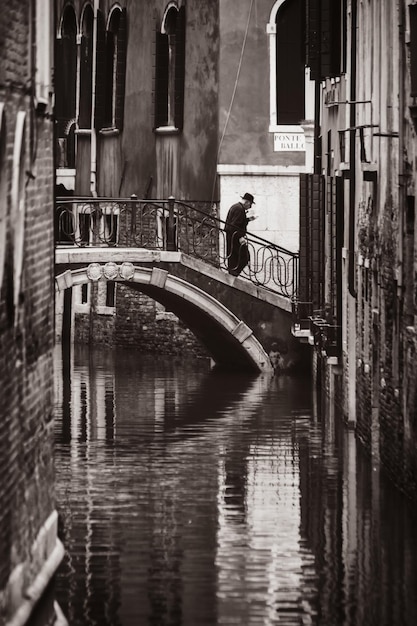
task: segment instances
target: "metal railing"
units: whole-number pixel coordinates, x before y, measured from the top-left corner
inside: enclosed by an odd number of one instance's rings
[[[224,231],[225,222],[219,218],[218,203],[207,202],[179,201],[172,198],[165,200],[143,200],[133,196],[128,199],[100,198],[57,198],[55,210],[55,238],[57,246],[70,244],[82,247],[132,247],[183,252],[227,271],[226,235]],[[258,286],[262,286],[291,299],[296,299],[299,255],[249,232],[246,236],[250,261],[240,275]]]

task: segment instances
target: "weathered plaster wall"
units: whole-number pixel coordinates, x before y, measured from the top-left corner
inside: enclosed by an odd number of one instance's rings
[[[233,2],[220,2],[220,42],[219,77],[220,135],[224,135],[221,145],[219,162],[229,164],[278,165],[286,166],[291,165],[304,166],[305,157],[303,152],[274,152],[273,133],[269,132],[270,115],[269,46],[269,38],[266,29],[273,3],[269,0],[260,0],[253,4],[248,0],[240,0],[238,12]],[[251,3],[252,7],[245,41],[245,35]]]
[[[217,190],[213,191],[216,173],[217,131],[217,71],[218,41],[217,2],[186,2],[186,49],[184,119],[184,130],[178,135],[157,137],[153,131],[153,99],[154,31],[161,20],[166,3],[159,0],[138,3],[134,1],[127,2],[128,26],[128,42],[125,107],[125,123],[122,141],[122,162],[124,166],[124,177],[121,196],[135,193],[142,198],[151,178],[150,197],[169,194],[191,199],[210,200]]]
[[[274,151],[274,134],[270,129],[270,37],[267,32],[267,25],[270,20],[274,2],[263,0],[253,3],[249,0],[243,0],[239,5],[239,12],[231,2],[220,2],[219,119],[220,146],[218,171],[220,175],[221,218],[225,219],[228,209],[245,191],[255,195],[256,207],[259,218],[249,226],[249,230],[264,238],[293,251],[299,251],[299,173],[305,170],[305,151]]]

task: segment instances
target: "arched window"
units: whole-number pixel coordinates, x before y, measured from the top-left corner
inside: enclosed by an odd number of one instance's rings
[[[67,6],[62,17],[60,36],[57,40],[56,45],[55,70],[55,112],[57,123],[57,167],[74,167],[68,154],[68,129],[71,128],[76,118],[77,60],[77,30],[76,17],[72,7]],[[74,152],[74,146],[71,151]]]
[[[161,31],[156,33],[155,89],[155,117],[154,124],[155,128],[170,127],[180,130],[183,128],[184,112],[185,49],[185,7],[179,9],[172,2],[167,8],[162,22]]]
[[[304,44],[304,4],[302,0],[287,0],[278,10],[276,18],[276,62],[277,72],[276,76],[277,124],[298,124],[304,119],[305,95],[305,68],[303,48]]]
[[[304,0],[277,0],[272,10],[267,30],[270,37],[270,122],[271,130],[278,126],[289,125],[299,125],[305,118],[305,92],[306,76],[304,52],[305,38],[305,4]]]
[[[109,128],[122,130],[123,126],[125,87],[126,61],[126,9],[121,10],[116,7],[111,13],[106,31],[104,31],[104,25],[101,12],[98,13],[97,36],[96,97],[96,129]]]
[[[79,128],[83,129],[87,129],[91,128],[92,103],[92,79],[93,57],[93,11],[91,6],[87,5],[84,11],[82,23],[80,57],[80,86],[79,109]]]
[[[107,31],[106,44],[106,85],[105,108],[105,125],[114,128],[122,129],[123,120],[124,99],[125,83],[126,59],[126,10],[114,9],[111,15]]]
[[[55,89],[56,97],[55,108],[58,124],[66,126],[68,121],[76,117],[76,88],[77,66],[77,46],[76,42],[77,34],[76,16],[72,7],[67,6],[63,14],[61,30],[61,36],[57,41],[55,68]]]

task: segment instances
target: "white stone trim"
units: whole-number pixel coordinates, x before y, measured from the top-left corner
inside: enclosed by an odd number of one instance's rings
[[[295,130],[289,131],[290,126],[286,125],[277,125],[276,82],[277,73],[276,54],[276,19],[279,9],[286,0],[277,0],[274,5],[271,11],[269,21],[266,27],[266,32],[269,38],[270,79],[269,83],[270,91],[270,121],[269,132],[303,132],[302,125],[291,125]],[[306,67],[305,74],[305,118],[309,119],[314,117],[314,81],[310,81],[310,70]]]
[[[233,164],[219,164],[217,168],[217,174],[225,176],[239,176],[244,175],[251,176],[249,175],[258,176],[281,176],[299,174],[305,172],[305,166],[301,165],[297,166],[293,165],[286,166],[282,165],[255,165]]]
[[[7,622],[7,626],[23,626],[27,623],[36,604],[42,596],[62,560],[65,551],[61,542],[57,537],[57,531],[58,515],[55,509],[42,526],[30,550],[31,562],[20,563],[12,572],[6,587],[8,597],[13,599],[14,606],[10,607],[14,613],[11,620]],[[23,588],[23,581],[29,571],[34,571],[35,576],[27,588]]]
[[[75,176],[76,170],[72,168],[58,168],[56,171],[56,181],[57,185],[62,184],[68,190],[75,190]]]
[[[53,54],[52,49],[53,44],[52,29],[52,24],[53,8],[50,0],[36,0],[36,62],[35,85],[36,105],[46,111],[49,104],[53,88],[51,79]]]
[[[16,307],[18,304],[23,268],[24,244],[26,201],[26,173],[25,169],[26,161],[26,111],[18,111],[16,119],[13,152],[12,177],[11,190],[11,222],[13,229],[14,261],[14,301]]]
[[[187,267],[227,285],[232,286],[261,300],[274,305],[287,312],[291,312],[291,303],[289,299],[281,295],[254,285],[250,282],[242,278],[232,276],[224,271],[209,265],[205,262],[180,252],[160,251],[130,248],[72,248],[57,248],[55,252],[55,265],[64,265],[86,263],[87,265],[97,260],[102,263],[111,261],[126,265],[130,263],[150,263],[154,262],[179,263]],[[80,281],[70,269],[55,277],[56,292],[62,292],[68,287],[81,284],[87,281]],[[130,280],[134,274],[126,279]]]

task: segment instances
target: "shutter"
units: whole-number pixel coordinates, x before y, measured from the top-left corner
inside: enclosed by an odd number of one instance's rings
[[[77,49],[75,39],[71,37],[65,36],[62,39],[62,55],[60,71],[63,73],[62,84],[63,84],[62,99],[61,103],[62,107],[61,111],[62,117],[68,120],[75,118],[76,108],[76,88],[77,56]]]
[[[117,55],[116,78],[116,94],[115,117],[116,127],[121,130],[123,129],[124,112],[125,90],[126,64],[127,42],[127,22],[126,9],[124,8],[121,13],[117,38]]]
[[[58,123],[64,118],[64,103],[65,81],[65,74],[63,70],[64,50],[63,52],[64,43],[64,39],[57,39],[55,46],[55,61],[54,80],[55,102],[55,116]]]
[[[341,12],[341,0],[333,0],[331,7],[331,60],[330,75],[333,77],[340,75],[341,71],[341,60],[342,38],[342,30],[341,21],[342,17]]]
[[[183,129],[184,115],[184,99],[185,77],[185,7],[180,7],[177,18],[176,29],[175,64],[175,82],[174,115],[174,121],[175,127],[181,130]]]
[[[114,71],[116,59],[116,35],[111,30],[107,30],[105,44],[105,74],[104,115],[103,124],[105,128],[113,127],[114,123],[113,117],[114,107],[113,95],[116,87],[114,83]]]
[[[168,84],[169,62],[169,55],[168,36],[156,31],[155,54],[155,69],[154,98],[154,129],[168,124]]]
[[[313,308],[320,308],[323,303],[323,293],[324,253],[323,246],[324,242],[323,233],[323,212],[322,208],[323,196],[323,179],[321,175],[313,174],[310,176],[311,188],[310,186],[311,245],[311,273],[312,277],[311,290],[311,300],[313,303]]]
[[[331,41],[332,37],[331,30],[332,25],[331,22],[331,2],[336,0],[321,0],[321,39],[320,62],[321,67],[320,70],[320,78],[331,77]]]
[[[79,127],[85,129],[91,127],[91,116],[92,94],[92,86],[91,82],[92,78],[92,41],[91,37],[82,36],[81,40],[80,59],[80,93],[79,116]]]
[[[339,349],[341,350],[342,342],[341,330],[342,324],[342,300],[343,296],[342,291],[342,252],[344,236],[344,177],[336,177],[336,193],[335,206],[336,218],[336,266],[335,270],[336,274],[335,280],[336,300],[336,323],[338,327],[338,332],[337,336]]]
[[[327,77],[334,77],[340,74],[342,36],[341,27],[341,0],[321,0],[321,25],[320,78],[323,79]]]
[[[97,38],[96,61],[96,82],[95,105],[95,116],[94,125],[97,131],[104,127],[105,105],[105,93],[106,50],[106,44],[104,22],[102,13],[99,9],[97,17]]]
[[[335,193],[336,185],[334,176],[329,176],[326,181],[327,185],[327,210],[329,234],[329,257],[327,261],[329,268],[329,292],[327,300],[330,302],[332,316],[335,316],[336,306],[335,302],[336,284],[336,256],[337,252],[336,245],[336,221],[335,198]]]
[[[324,176],[317,174],[300,174],[300,250],[299,273],[299,301],[313,302],[313,309],[319,309],[323,304],[324,264],[323,210],[324,188]]]
[[[299,290],[298,299],[301,303],[310,301],[309,279],[309,259],[310,255],[309,228],[309,214],[308,191],[309,174],[300,174],[300,235],[299,274]]]
[[[410,67],[411,89],[411,97],[417,97],[417,5],[409,5],[410,27]]]
[[[307,64],[310,68],[311,74],[311,79],[316,80],[320,80],[320,40],[321,36],[320,15],[320,0],[307,0],[306,7],[307,14],[306,19],[307,23],[306,32]]]

